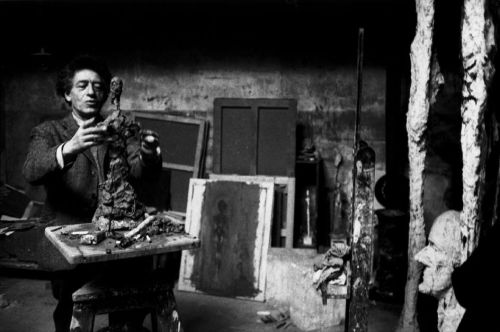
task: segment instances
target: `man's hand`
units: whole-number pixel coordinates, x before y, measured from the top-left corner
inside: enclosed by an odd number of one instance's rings
[[[156,157],[160,155],[159,138],[158,134],[154,131],[146,129],[141,131],[140,139],[141,153],[144,157],[148,158],[152,158]]]
[[[75,156],[89,148],[93,146],[101,144],[105,140],[107,132],[105,127],[94,127],[94,119],[90,119],[85,121],[84,121],[75,134],[69,141],[65,143],[62,150],[63,156]]]

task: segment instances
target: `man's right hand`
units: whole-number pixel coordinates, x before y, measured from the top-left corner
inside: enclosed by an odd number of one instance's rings
[[[71,139],[64,144],[62,151],[64,157],[73,157],[93,146],[101,144],[105,140],[107,132],[105,127],[96,127],[94,123],[95,119],[91,119],[84,121],[75,134]]]

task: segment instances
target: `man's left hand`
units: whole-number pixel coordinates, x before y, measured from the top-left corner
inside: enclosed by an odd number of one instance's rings
[[[140,136],[141,154],[150,158],[159,156],[161,152],[159,144],[159,137],[157,133],[151,130],[142,130]]]

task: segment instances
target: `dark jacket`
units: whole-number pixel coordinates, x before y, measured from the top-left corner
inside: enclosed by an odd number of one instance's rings
[[[97,149],[98,161],[101,167],[97,167],[94,157],[89,149],[79,154],[74,162],[60,169],[56,157],[56,150],[59,145],[71,139],[79,128],[71,113],[66,117],[60,120],[44,122],[32,130],[29,150],[23,169],[25,178],[31,183],[44,185],[47,194],[45,206],[45,213],[51,217],[56,218],[56,223],[63,224],[90,222],[98,203],[98,190],[99,178],[103,179],[108,167],[107,144],[100,145]],[[127,143],[127,153],[131,176],[139,179],[147,167],[140,157],[140,144],[137,137],[131,137]]]
[[[457,299],[460,305],[466,309],[465,313],[457,331],[459,332],[472,331],[476,332],[485,331],[500,331],[500,301],[500,280],[499,276],[500,254],[500,226],[497,222],[467,260],[452,273],[452,284]]]

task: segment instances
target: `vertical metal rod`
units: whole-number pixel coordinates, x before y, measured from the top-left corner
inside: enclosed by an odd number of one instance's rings
[[[357,153],[359,149],[359,143],[360,139],[359,128],[362,99],[362,80],[363,68],[364,46],[364,28],[360,27],[358,30],[357,59],[357,96],[356,107],[355,122],[354,131],[353,154],[353,162],[354,162],[352,174],[353,185],[352,192],[352,208],[351,212],[352,214],[351,218],[353,221],[354,215],[355,191],[356,171],[356,167],[355,160]],[[350,237],[353,233],[353,226],[351,221],[350,230]]]
[[[359,145],[360,137],[359,128],[362,99],[362,80],[364,47],[364,28],[360,27],[358,31],[357,60],[357,95],[355,119],[354,133],[353,152],[352,186],[351,217],[349,240],[351,248],[351,255],[354,257],[355,246],[354,231],[355,233],[354,225],[356,217],[356,191],[358,174],[357,169],[357,161],[360,143]],[[357,292],[353,292],[353,282],[351,281],[351,288],[347,290],[350,294],[349,305],[347,311],[348,316],[347,319],[347,329],[349,332],[358,331],[365,331],[366,329],[358,329],[356,320],[359,315]],[[358,274],[358,271],[354,265],[356,262],[352,261],[352,265],[351,280],[354,280],[353,274]],[[351,260],[356,259],[351,257]]]
[[[358,31],[357,59],[357,98],[355,119],[354,138],[354,150],[353,154],[356,155],[358,148],[360,136],[359,132],[360,116],[362,104],[362,94],[363,78],[364,44],[364,28],[359,28]]]

